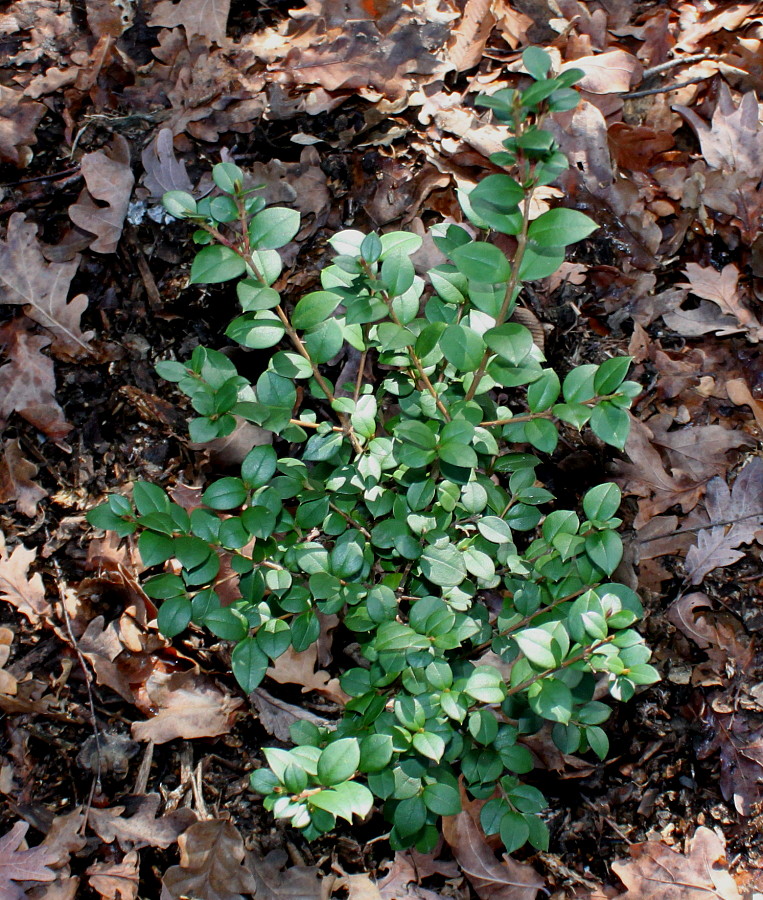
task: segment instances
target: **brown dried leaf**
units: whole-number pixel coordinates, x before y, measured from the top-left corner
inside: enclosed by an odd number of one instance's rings
[[[139,856],[137,851],[131,851],[125,855],[121,862],[117,863],[112,862],[94,863],[86,871],[90,886],[106,900],[136,900],[139,888]]]
[[[31,161],[33,156],[30,146],[37,142],[35,130],[46,110],[43,104],[28,99],[21,91],[0,84],[0,161],[11,163],[20,167],[26,167]]]
[[[462,17],[457,26],[452,29],[452,36],[448,44],[447,56],[457,72],[462,72],[474,67],[480,62],[481,58],[495,21],[491,8],[494,0],[467,0]]]
[[[732,877],[725,868],[725,845],[710,828],[699,827],[691,840],[685,855],[658,841],[648,841],[630,845],[629,849],[632,859],[625,861],[614,862],[611,867],[629,890],[616,896],[615,900],[713,900],[741,900],[741,896]]]
[[[431,857],[411,851],[401,852],[397,851],[391,863],[387,865],[387,875],[376,884],[381,900],[410,900],[415,897],[421,900],[440,900],[442,895],[421,886],[419,882],[422,878],[435,873],[442,874],[450,878],[458,877],[459,871],[455,863],[436,860]],[[422,861],[422,867],[417,864]]]
[[[55,397],[55,378],[53,361],[39,351],[50,344],[50,339],[41,335],[34,335],[24,331],[15,320],[0,339],[5,346],[9,361],[0,368],[0,431],[4,428],[10,415],[15,411],[50,438],[58,440],[68,434],[72,426],[64,420],[63,413]]]
[[[15,823],[12,829],[0,838],[0,896],[5,900],[22,900],[27,894],[16,882],[52,882],[56,874],[47,866],[53,861],[54,855],[50,849],[42,846],[26,850],[18,850],[29,827],[27,823],[19,821]]]
[[[26,221],[23,213],[13,213],[9,219],[6,240],[0,243],[0,303],[23,305],[25,314],[47,329],[53,337],[53,352],[75,357],[89,351],[88,341],[93,333],[82,334],[80,322],[89,300],[82,293],[67,302],[69,286],[78,268],[81,258],[78,254],[70,262],[48,263],[43,256],[35,224]]]
[[[327,900],[327,888],[330,882],[324,880],[318,866],[286,866],[288,859],[286,851],[281,849],[270,851],[263,859],[251,852],[246,853],[246,862],[254,877],[256,887],[254,892],[257,900]]]
[[[129,815],[125,816],[126,806],[119,806],[109,809],[91,808],[89,821],[92,828],[105,843],[112,843],[116,840],[123,851],[150,846],[165,849],[175,842],[181,834],[197,820],[197,816],[192,810],[185,808],[176,810],[157,817],[157,812],[161,801],[160,794],[153,793],[140,798],[137,808],[131,809]]]
[[[18,440],[5,442],[0,460],[0,503],[15,502],[17,512],[31,518],[36,516],[38,502],[48,496],[48,492],[32,481],[38,471],[38,467],[22,456],[21,444]]]
[[[517,862],[505,855],[503,861],[498,862],[475,821],[468,812],[464,811],[457,815],[443,818],[443,836],[451,847],[459,865],[481,900],[535,900],[545,881],[529,866]]]
[[[0,531],[0,599],[7,601],[21,613],[26,616],[33,625],[39,624],[41,620],[48,620],[52,617],[53,609],[51,605],[46,599],[42,580],[39,573],[28,574],[29,567],[36,556],[36,551],[25,548],[22,544],[17,545],[9,556],[7,553],[4,534]]]
[[[274,661],[267,671],[268,676],[279,683],[290,683],[302,685],[303,694],[313,690],[342,706],[349,700],[349,696],[341,689],[338,678],[330,678],[328,673],[322,670],[315,671],[318,649],[316,644],[312,644],[307,650],[300,652],[294,651],[291,647]]]
[[[135,740],[142,741],[152,740],[157,745],[180,737],[186,739],[201,737],[211,737],[227,733],[232,726],[237,710],[244,701],[224,691],[207,678],[193,671],[169,674],[155,670],[141,688],[140,705],[144,711],[154,710],[152,718],[144,722],[135,722],[132,727],[132,735]]]
[[[230,7],[230,0],[179,0],[175,3],[170,0],[160,0],[154,7],[149,22],[149,26],[172,28],[179,25],[183,27],[188,39],[195,35],[199,35],[219,45],[225,44],[227,23]]]
[[[737,549],[740,544],[750,544],[763,523],[763,460],[756,457],[749,462],[738,475],[731,490],[721,477],[714,478],[708,483],[705,502],[709,524],[697,534],[696,544],[689,548],[686,558],[686,572],[692,584],[699,584],[707,574],[715,569],[733,564],[744,556],[744,552]]]
[[[328,727],[331,722],[302,707],[287,703],[271,695],[261,688],[257,688],[249,697],[251,704],[257,711],[260,723],[265,730],[277,739],[286,742],[290,742],[290,727],[295,721],[306,720],[319,727]]]
[[[10,648],[13,642],[14,634],[10,629],[4,627],[0,627],[0,693],[9,696],[14,696],[17,692],[17,680],[11,673],[6,671],[4,667],[10,656]]]
[[[621,93],[628,91],[641,80],[643,69],[641,62],[633,55],[624,50],[616,49],[606,52],[575,59],[560,66],[560,73],[570,69],[581,69],[585,74],[578,84],[583,90],[596,94]]]
[[[69,217],[75,225],[97,236],[89,248],[99,253],[112,253],[116,250],[122,231],[134,182],[134,178],[130,165],[130,155],[128,141],[121,135],[115,134],[110,148],[86,154],[81,161],[81,169],[87,187],[82,191],[77,201],[69,207]]]
[[[179,190],[188,192],[192,191],[192,183],[186,171],[185,163],[176,159],[174,151],[172,130],[165,128],[161,128],[154,139],[143,151],[141,158],[145,173],[143,183],[150,192],[151,198],[160,199],[165,192],[172,190]]]
[[[708,705],[706,712],[707,724],[714,732],[712,737],[697,755],[702,760],[719,751],[721,766],[720,786],[724,799],[732,801],[739,815],[748,816],[756,814],[763,799],[763,733],[759,726],[755,726],[740,710],[730,714],[718,714]]]
[[[134,17],[134,10],[129,0],[86,0],[87,18],[89,28],[94,35],[99,38],[107,35],[115,38],[120,37],[127,28],[132,24]]]
[[[710,608],[711,604],[710,600],[706,594],[699,592],[693,592],[681,596],[670,606],[667,612],[667,619],[702,649],[705,649],[718,642],[717,630],[703,617],[695,615],[695,611],[700,608]]]
[[[206,900],[243,900],[242,895],[254,893],[258,888],[253,873],[244,865],[245,851],[240,834],[228,820],[212,819],[191,825],[178,840],[181,856],[179,865],[170,867],[162,879],[162,900],[178,900],[185,897],[202,897]]]

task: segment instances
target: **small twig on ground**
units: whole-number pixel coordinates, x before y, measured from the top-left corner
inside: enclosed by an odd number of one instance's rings
[[[668,93],[690,85],[700,83],[713,76],[709,74],[704,76],[699,76],[677,84],[668,85],[656,88],[636,91],[620,95],[623,99],[634,99],[664,93]]]
[[[149,740],[136,778],[133,793],[137,795],[144,794],[147,792],[148,779],[153,759],[154,742]]]

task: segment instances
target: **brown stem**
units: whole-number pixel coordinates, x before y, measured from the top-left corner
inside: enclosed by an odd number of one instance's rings
[[[600,641],[566,660],[561,664],[557,666],[551,667],[541,672],[513,687],[507,690],[507,697],[525,690],[533,684],[540,680],[566,668],[592,655],[598,648],[612,642],[617,635],[612,635],[607,638]]]
[[[369,540],[371,539],[371,535],[365,527],[354,519],[347,513],[337,506],[331,501],[329,501],[329,507],[336,512],[349,524],[361,533]]]

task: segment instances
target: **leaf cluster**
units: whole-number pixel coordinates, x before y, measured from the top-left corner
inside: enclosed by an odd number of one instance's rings
[[[336,614],[361,647],[363,664],[346,670],[339,679],[350,699],[335,729],[298,721],[292,729],[294,749],[269,748],[251,783],[273,813],[313,838],[380,805],[391,825],[391,846],[431,850],[438,838],[438,818],[461,810],[459,779],[471,797],[486,800],[481,821],[487,834],[498,833],[510,852],[528,842],[543,850],[548,844],[542,792],[520,781],[535,764],[522,739],[550,722],[560,750],[607,755],[605,687],[611,698],[625,700],[658,677],[635,625],[643,610],[633,590],[610,581],[622,555],[618,486],[606,483],[587,491],[580,510],[549,509],[554,498],[536,476],[541,457],[556,450],[560,429],[589,427],[602,441],[621,449],[628,433],[628,407],[641,388],[627,379],[628,357],[577,367],[561,378],[546,362],[528,329],[510,319],[523,283],[556,271],[569,244],[587,237],[597,226],[580,212],[555,208],[529,221],[529,200],[535,187],[552,182],[568,163],[541,124],[546,111],[574,106],[576,72],[549,78],[550,59],[533,47],[523,57],[533,82],[522,91],[502,91],[481,100],[512,132],[492,161],[513,173],[489,175],[460,199],[467,217],[488,235],[477,240],[458,224],[432,229],[433,240],[450,261],[419,275],[412,259],[422,242],[414,233],[341,231],[329,240],[336,254],[321,274],[321,286],[290,305],[272,288],[282,269],[278,250],[297,235],[298,213],[264,206],[237,166],[224,162],[212,170],[219,194],[202,200],[174,190],[163,198],[167,211],[196,225],[192,282],[235,281],[242,312],[227,329],[229,338],[250,349],[275,348],[266,370],[252,385],[221,352],[199,347],[186,362],[163,361],[156,370],[186,394],[198,416],[189,423],[193,440],[204,441],[231,433],[239,416],[273,432],[275,444],[251,449],[237,474],[213,481],[202,493],[203,506],[188,513],[155,484],[136,483],[131,501],[115,494],[89,514],[91,524],[137,538],[142,559],[148,567],[174,566],[146,580],[147,595],[162,601],[158,626],[168,638],[197,626],[232,644],[232,673],[247,693],[259,686],[270,663],[290,648],[302,652],[320,637],[322,615]],[[223,556],[238,579],[242,599],[224,606],[215,588]],[[359,374],[350,384],[335,383],[338,356],[346,350],[360,356]],[[490,231],[514,237],[516,249],[510,257],[489,240]],[[500,667],[483,659],[488,649],[500,659]]]

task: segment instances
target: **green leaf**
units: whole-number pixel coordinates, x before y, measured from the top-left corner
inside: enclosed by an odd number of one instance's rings
[[[508,282],[511,276],[511,267],[504,253],[496,246],[488,243],[472,241],[455,248],[450,255],[459,271],[472,280],[491,284]]]
[[[421,796],[414,796],[400,801],[393,814],[393,823],[397,831],[404,837],[416,834],[424,825],[426,821],[426,806]]]
[[[599,726],[589,726],[584,729],[586,738],[590,747],[602,761],[605,759],[609,752],[609,740],[605,732]]]
[[[166,211],[175,218],[184,218],[195,215],[197,210],[197,205],[195,200],[192,195],[183,191],[175,190],[173,191],[165,192],[162,198],[162,203]]]
[[[499,834],[508,854],[517,850],[525,844],[530,834],[530,828],[524,816],[512,811],[507,811],[502,818],[500,823]]]
[[[159,609],[157,620],[159,631],[166,637],[170,639],[181,633],[190,623],[192,616],[192,609],[191,602],[185,597],[177,596],[166,600]]]
[[[329,744],[324,748],[318,761],[317,776],[319,783],[328,786],[340,784],[355,775],[358,769],[361,756],[359,742],[354,738],[343,738]]]
[[[151,513],[158,512],[163,513],[168,511],[170,502],[168,497],[163,489],[156,485],[146,482],[139,481],[134,483],[133,496],[133,501],[139,515],[145,516]]]
[[[527,390],[527,398],[530,411],[534,413],[546,411],[555,403],[559,395],[561,385],[558,375],[552,369],[545,369],[537,380],[530,384]]]
[[[497,516],[483,516],[477,522],[477,527],[481,535],[493,544],[507,544],[512,542],[512,534],[510,526],[502,519]]]
[[[552,637],[550,633],[540,628],[526,628],[512,635],[513,639],[530,662],[542,669],[553,668],[558,662],[552,650]]]
[[[243,316],[233,319],[225,331],[226,336],[249,349],[265,349],[276,345],[282,338],[285,332],[285,327],[278,317],[267,310],[254,313],[248,313]]]
[[[283,246],[293,239],[299,230],[300,214],[295,210],[279,207],[271,207],[255,215],[249,226],[249,238],[252,245],[258,250],[277,249]]]
[[[291,644],[291,632],[289,626],[285,621],[278,619],[271,619],[263,624],[256,633],[256,642],[261,651],[271,659],[275,660],[285,652]]]
[[[381,267],[381,280],[390,297],[397,297],[405,293],[413,284],[415,273],[413,264],[408,256],[401,250],[386,255]]]
[[[268,657],[264,654],[253,638],[247,637],[236,645],[231,655],[231,665],[234,676],[243,690],[248,694],[257,688],[265,676],[269,663]]]
[[[607,482],[596,486],[588,491],[583,497],[583,510],[588,520],[604,522],[613,517],[617,512],[621,504],[622,496],[620,489],[616,484]]]
[[[439,548],[432,546],[427,547],[423,552],[418,563],[424,577],[434,584],[445,587],[453,587],[459,585],[466,577],[466,567],[462,556],[452,544],[448,543],[445,547]]]
[[[468,204],[481,222],[477,223],[503,233],[517,234],[517,225],[521,226],[522,217],[518,207],[524,196],[524,192],[519,184],[510,176],[502,174],[494,174],[482,179],[468,195]]]
[[[529,225],[528,236],[541,247],[555,247],[565,246],[581,240],[589,235],[598,228],[597,224],[587,216],[579,211],[563,208],[556,208],[543,213]]]
[[[623,549],[622,540],[619,534],[610,530],[606,530],[588,535],[585,540],[585,548],[587,556],[608,575],[612,575],[619,564],[622,557]]]
[[[216,510],[230,510],[241,506],[247,498],[247,490],[241,478],[225,477],[214,482],[202,493],[202,500],[205,505]]]
[[[228,194],[233,194],[240,190],[243,183],[244,176],[243,172],[237,165],[228,162],[224,162],[215,165],[212,169],[212,177],[214,182],[219,189]]]
[[[630,428],[630,419],[627,411],[616,406],[608,401],[603,401],[596,406],[591,414],[590,425],[592,430],[602,441],[621,450],[625,447]]]
[[[342,301],[341,296],[329,291],[314,291],[301,298],[296,305],[292,317],[292,325],[300,330],[313,328],[323,322],[331,316]]]
[[[556,448],[559,438],[556,426],[548,419],[535,419],[525,423],[524,430],[526,440],[541,452],[552,453]]]
[[[461,810],[461,802],[458,789],[452,785],[443,782],[426,785],[422,793],[422,798],[427,809],[439,816],[457,815]]]
[[[565,254],[564,247],[542,247],[531,241],[528,241],[520,266],[519,278],[523,281],[533,281],[548,277],[556,272],[564,261]]]
[[[487,703],[500,703],[506,698],[506,687],[501,673],[492,666],[484,665],[476,668],[469,677],[463,690],[470,697],[480,702]]]
[[[537,82],[545,79],[551,67],[551,57],[547,52],[536,46],[529,46],[522,52],[522,61],[525,68]]]
[[[368,734],[361,740],[359,769],[366,773],[383,771],[389,764],[393,753],[393,743],[391,734]]]
[[[467,326],[459,324],[451,324],[446,327],[440,338],[440,347],[446,359],[460,371],[473,371],[478,368],[485,350],[485,345],[481,336],[475,331]]]
[[[145,530],[138,538],[138,548],[144,567],[150,567],[162,563],[171,558],[174,554],[174,544],[171,538]]]
[[[275,473],[277,457],[272,445],[261,445],[253,448],[246,456],[241,465],[241,475],[244,486],[249,489],[258,488],[268,484]]]
[[[566,725],[571,719],[574,703],[570,688],[561,680],[554,678],[544,678],[530,686],[528,690],[528,699],[530,706],[535,713],[546,719]]]
[[[490,329],[484,333],[484,340],[488,347],[513,366],[519,366],[533,349],[533,338],[531,332],[525,326],[514,323],[509,323]]]
[[[424,756],[436,762],[440,761],[445,750],[445,742],[439,734],[424,731],[413,734],[412,743],[414,749]]]
[[[243,259],[231,248],[216,244],[205,247],[197,253],[191,268],[191,283],[211,284],[224,282],[238,277],[244,274],[247,269]]]
[[[599,395],[605,395],[614,393],[620,386],[625,379],[632,362],[632,357],[626,356],[621,356],[612,358],[607,360],[599,366],[594,379],[594,385],[595,393]]]

